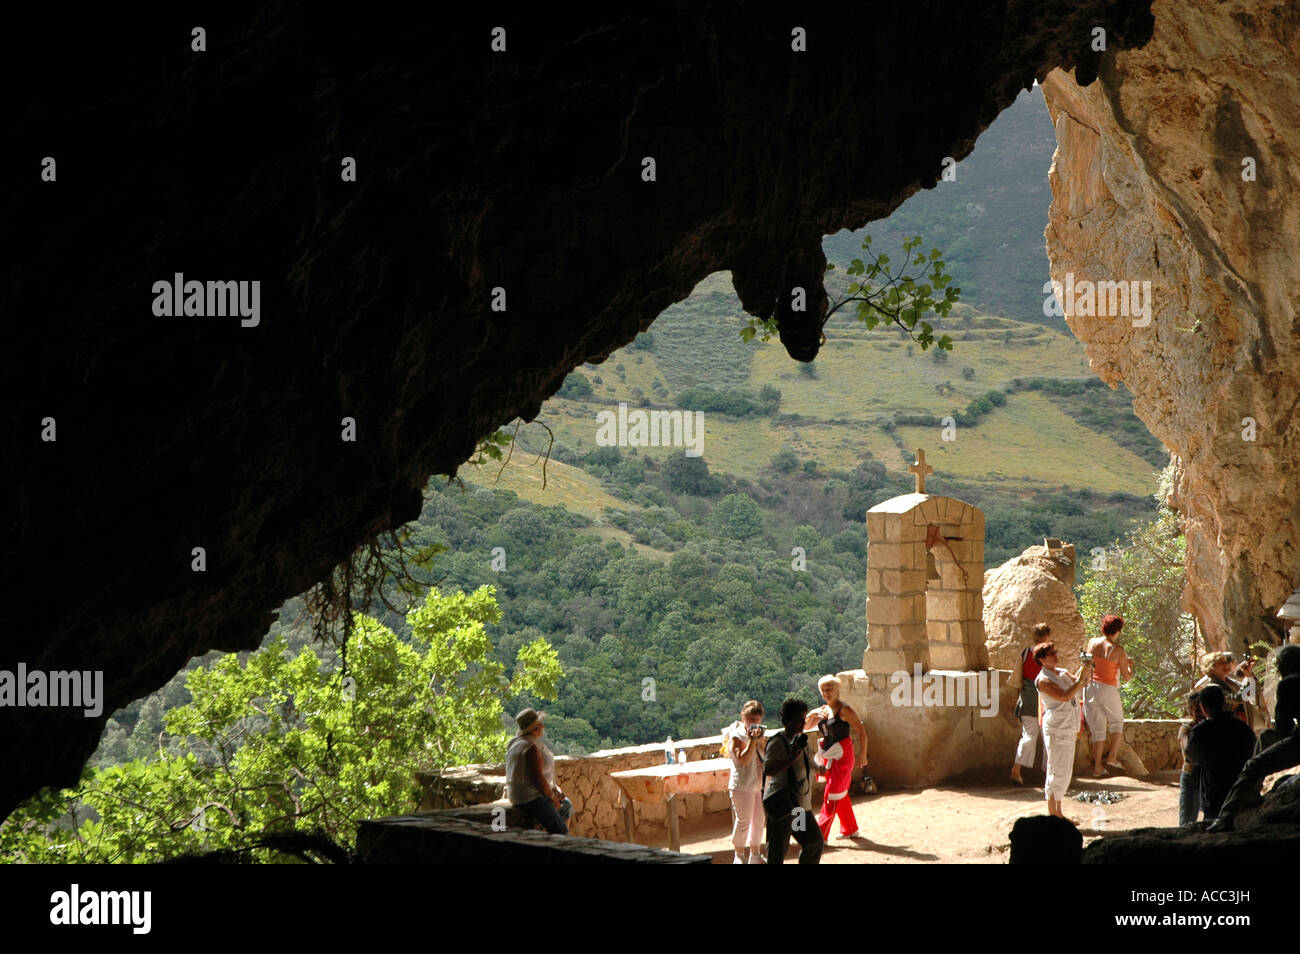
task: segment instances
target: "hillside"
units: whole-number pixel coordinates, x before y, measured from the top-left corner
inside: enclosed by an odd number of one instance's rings
[[[812,366],[793,363],[777,342],[744,344],[738,334],[744,320],[725,272],[701,282],[689,299],[670,308],[648,333],[600,365],[586,365],[578,372],[583,381],[565,391],[582,396],[557,397],[546,403],[538,419],[556,436],[552,457],[573,461],[596,449],[597,414],[624,402],[634,408],[680,409],[682,394],[704,388],[757,402],[761,388],[774,386],[780,393],[778,414],[705,412],[704,458],[713,471],[757,481],[771,473],[771,460],[785,448],[822,470],[848,470],[872,458],[894,474],[904,474],[916,447],[924,447],[937,471],[931,482],[938,492],[952,479],[1011,499],[1034,491],[1086,488],[1101,494],[1123,493],[1145,498],[1167,454],[1132,415],[1127,392],[1108,392],[1089,374],[1082,346],[1071,336],[1042,326],[960,308],[941,328],[955,339],[951,354],[924,353],[894,329],[868,332],[855,322],[837,316],[827,328],[828,343]],[[953,440],[943,440],[942,418],[954,417],[992,390],[1004,393],[1005,401],[968,426],[957,425]],[[572,504],[572,492],[561,482],[550,497],[532,476],[505,484],[530,501]],[[523,429],[522,446],[537,454],[549,439],[536,425]],[[649,447],[636,452],[661,460],[681,449]],[[708,346],[684,348],[688,333]],[[579,508],[590,516],[600,512],[594,500]],[[1042,388],[1060,387],[1071,393],[1052,393]]]
[[[1042,286],[1049,279],[1044,227],[1051,196],[1047,177],[1055,145],[1051,121],[1041,90],[1037,86],[1020,94],[978,141],[972,154],[955,166],[955,178],[915,194],[886,220],[872,223],[865,231],[873,237],[873,249],[894,255],[905,238],[921,234],[928,245],[941,248],[964,301],[979,309],[1066,331],[1063,318],[1044,316]],[[838,262],[859,254],[861,233],[842,231],[826,237],[823,243],[828,259]]]
[[[715,732],[746,698],[759,697],[772,706],[791,691],[814,699],[816,676],[859,664],[865,644],[866,509],[913,486],[906,469],[919,445],[936,469],[927,488],[973,502],[987,512],[986,562],[994,566],[1047,534],[1071,540],[1085,553],[1121,538],[1136,520],[1154,516],[1152,489],[1168,455],[1132,414],[1129,394],[1107,390],[1089,371],[1082,346],[1041,313],[1042,238],[1051,132],[1035,90],[995,122],[958,171],[958,180],[912,198],[886,223],[872,223],[879,252],[895,237],[916,233],[945,251],[964,301],[936,329],[953,337],[953,352],[924,352],[894,327],[867,331],[850,318],[836,317],[815,363],[795,364],[778,343],[742,342],[743,315],[726,272],[709,276],[634,342],[602,363],[577,369],[531,424],[520,424],[508,462],[462,468],[460,484],[435,478],[411,534],[411,545],[444,547],[418,581],[450,591],[493,585],[503,614],[491,634],[498,658],[508,665],[521,644],[542,635],[556,648],[566,673],[558,701],[518,698],[510,704],[545,706],[553,746],[568,752]],[[598,446],[598,416],[622,403],[635,410],[704,409],[702,457],[686,457],[680,447]],[[115,713],[93,762],[118,763],[154,750],[164,712],[188,699],[181,672],[166,688]],[[310,640],[297,598],[271,629],[298,648]],[[858,251],[860,236],[843,233],[826,239],[828,254],[841,262]],[[368,609],[400,633],[403,617],[374,605]],[[955,440],[943,440],[944,418],[955,421]],[[654,698],[644,696],[645,679],[654,679]],[[797,546],[807,565],[791,560]]]

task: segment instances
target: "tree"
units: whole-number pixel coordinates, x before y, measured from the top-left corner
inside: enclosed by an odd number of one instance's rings
[[[714,527],[722,534],[737,540],[747,540],[761,533],[763,528],[763,514],[757,503],[744,493],[727,495],[716,505],[712,518]]]
[[[779,473],[786,474],[791,472],[798,468],[800,463],[797,453],[791,448],[787,446],[782,448],[772,459],[771,463],[772,469]]]
[[[166,715],[166,729],[181,751],[86,774],[78,790],[45,794],[14,814],[0,828],[0,851],[31,861],[108,862],[157,860],[189,852],[223,850],[255,860],[283,860],[308,838],[302,858],[345,857],[361,819],[411,811],[421,794],[412,772],[503,757],[509,736],[503,727],[504,699],[526,692],[552,699],[561,673],[554,650],[541,638],[520,647],[512,677],[494,658],[485,626],[501,619],[492,588],[483,587],[471,594],[430,592],[423,604],[406,614],[412,640],[405,642],[375,619],[357,614],[347,654],[347,673],[324,664],[311,648],[292,656],[281,638],[241,660],[235,653],[193,671],[186,682],[194,701]]]
[[[896,272],[890,268],[890,256],[882,254],[871,256],[871,235],[865,235],[861,245],[865,254],[863,259],[854,258],[844,270],[850,281],[844,286],[841,298],[830,305],[822,319],[822,328],[841,307],[853,304],[859,321],[871,331],[882,321],[896,325],[903,334],[918,343],[924,351],[932,346],[940,350],[952,350],[951,338],[946,335],[936,339],[931,325],[922,319],[932,312],[946,317],[959,298],[960,289],[952,285],[939,249],[933,248],[929,254],[919,250],[923,240],[918,236],[903,241],[903,265]],[[776,317],[750,319],[741,330],[742,339],[769,341],[778,331]],[[833,271],[835,266],[828,263],[827,272]]]
[[[1159,507],[1156,519],[1133,530],[1125,546],[1098,555],[1102,559],[1080,560],[1086,571],[1080,590],[1080,609],[1091,631],[1097,631],[1102,615],[1115,614],[1124,617],[1123,644],[1134,661],[1134,677],[1120,688],[1126,712],[1134,718],[1160,718],[1181,716],[1182,701],[1195,677],[1192,655],[1195,621],[1181,609],[1181,597],[1185,584],[1185,544],[1176,515],[1163,504],[1170,472],[1167,468],[1158,497]]]
[[[721,492],[721,483],[717,478],[710,474],[708,466],[703,457],[689,457],[684,454],[675,454],[668,457],[663,466],[664,476],[670,490],[676,493],[683,493],[701,496],[711,496]]]
[[[589,396],[594,392],[590,381],[584,374],[574,371],[567,376],[558,394],[564,398],[580,398]]]

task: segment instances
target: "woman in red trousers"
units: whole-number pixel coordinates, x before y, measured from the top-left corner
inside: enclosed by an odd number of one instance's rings
[[[816,818],[824,840],[829,841],[833,819],[839,818],[842,838],[857,837],[858,826],[849,794],[851,775],[855,764],[866,765],[867,740],[865,727],[854,710],[839,700],[841,685],[836,677],[828,675],[819,680],[818,688],[826,704],[809,712],[804,731],[816,726],[821,737],[815,759],[818,766],[824,766],[826,786],[822,808]]]

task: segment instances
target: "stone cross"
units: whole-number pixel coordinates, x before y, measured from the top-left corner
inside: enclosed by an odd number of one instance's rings
[[[934,472],[934,468],[926,464],[925,459],[925,452],[921,449],[916,449],[917,461],[908,468],[909,472],[915,475],[915,492],[919,494],[925,494],[925,484],[926,476]]]

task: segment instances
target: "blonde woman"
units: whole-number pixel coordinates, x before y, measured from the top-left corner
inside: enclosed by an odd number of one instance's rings
[[[865,727],[854,710],[840,700],[841,683],[837,677],[828,675],[819,680],[818,689],[826,703],[808,713],[804,728],[806,732],[816,725],[820,735],[818,750],[814,757],[817,764],[824,767],[826,784],[823,803],[817,818],[824,842],[829,840],[833,819],[840,818],[841,838],[852,838],[858,835],[858,825],[849,796],[849,787],[854,764],[866,765],[867,739]]]
[[[1217,685],[1222,691],[1225,698],[1225,709],[1249,725],[1250,721],[1243,695],[1244,682],[1251,677],[1254,664],[1253,658],[1249,658],[1240,667],[1236,663],[1235,656],[1229,652],[1208,652],[1201,657],[1202,676],[1193,686],[1194,691],[1199,691],[1211,685]]]
[[[729,782],[729,792],[733,813],[732,841],[735,853],[733,864],[764,864],[761,852],[764,823],[764,813],[762,803],[762,764],[767,742],[762,724],[764,709],[759,701],[751,700],[742,707],[740,720],[726,729],[728,752],[732,764]]]

